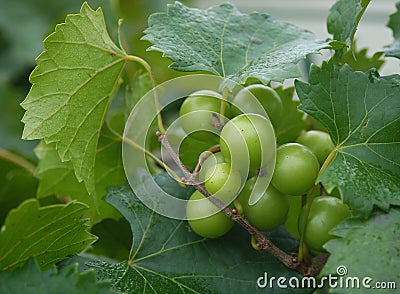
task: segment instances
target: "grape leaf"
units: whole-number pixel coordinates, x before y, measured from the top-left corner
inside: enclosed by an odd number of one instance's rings
[[[327,20],[327,28],[329,33],[332,34],[334,39],[342,42],[349,46],[352,44],[359,22],[367,7],[371,0],[338,0],[331,8]]]
[[[298,110],[299,102],[293,99],[294,93],[294,87],[290,87],[285,89],[281,86],[273,89],[279,94],[282,101],[284,111],[280,123],[277,128],[276,131],[277,142],[279,145],[295,141],[295,140],[299,135],[301,131],[305,129],[307,125],[304,117],[304,113]]]
[[[87,232],[88,225],[86,219],[84,218],[87,206],[81,203],[74,202],[64,205],[56,205],[40,207],[38,201],[34,199],[29,199],[24,202],[17,208],[11,211],[8,215],[0,233],[0,270],[5,270],[14,268],[32,257],[36,257],[41,268],[47,268],[64,259],[80,252],[96,240],[95,236]]]
[[[381,213],[373,215],[370,219],[366,220],[360,217],[348,219],[334,228],[331,232],[341,238],[330,240],[325,246],[331,254],[326,265],[323,269],[321,275],[335,274],[338,266],[346,266],[347,270],[347,275],[343,277],[357,277],[361,279],[365,277],[369,277],[373,280],[368,284],[372,287],[377,281],[384,282],[395,281],[399,286],[400,280],[400,239],[398,233],[400,229],[400,210],[397,208],[393,208],[386,214]],[[348,293],[349,289],[335,289],[335,292],[341,292]]]
[[[72,264],[64,267],[59,270],[52,268],[45,271],[41,272],[37,262],[33,259],[29,259],[23,267],[17,269],[12,272],[0,272],[0,293],[15,293],[34,294],[39,293],[44,294],[49,293],[59,293],[78,294],[82,293],[83,288],[85,293],[116,293],[110,289],[110,282],[102,281],[98,282],[94,271],[78,272],[77,264]]]
[[[21,105],[26,111],[22,120],[25,124],[23,139],[44,139],[46,143],[54,143],[62,161],[71,161],[76,175],[79,181],[84,181],[86,187],[92,195],[95,191],[94,175],[95,155],[102,124],[112,96],[118,84],[119,77],[125,63],[123,58],[125,53],[115,45],[108,35],[101,9],[94,11],[84,2],[79,14],[67,16],[65,23],[58,25],[54,33],[47,37],[44,43],[45,50],[37,59],[38,65],[31,74],[30,79],[32,86],[28,95]]]
[[[99,279],[110,279],[117,289],[125,292],[136,293],[226,293],[236,292],[240,293],[261,291],[257,286],[256,282],[258,277],[266,272],[270,275],[287,277],[300,275],[284,267],[277,259],[267,253],[253,250],[250,244],[250,237],[244,230],[238,227],[234,228],[232,232],[221,238],[213,240],[207,240],[199,237],[188,229],[187,222],[164,217],[150,210],[139,201],[129,187],[113,188],[105,199],[117,208],[130,223],[133,236],[133,242],[129,261],[115,264],[101,261],[94,261],[86,262],[86,266],[96,269]],[[281,228],[271,234],[271,238],[275,241],[279,247],[289,251],[294,250],[298,244],[292,237]],[[159,183],[165,183],[169,193],[179,194],[186,193],[184,188],[181,188],[166,175],[157,175]]]
[[[319,178],[329,193],[337,186],[344,201],[364,216],[368,216],[375,205],[385,210],[389,209],[390,204],[400,205],[400,79],[398,75],[380,77],[373,71],[365,73],[354,71],[346,65],[339,69],[331,62],[322,64],[321,68],[313,65],[310,72],[309,83],[296,81],[296,89],[301,101],[300,109],[311,115],[326,127],[336,147],[336,156]]]
[[[390,17],[389,21],[387,25],[390,29],[392,29],[394,40],[392,44],[388,46],[388,48],[384,50],[386,56],[397,57],[395,58],[400,58],[400,3],[399,1],[396,5],[397,11],[394,13],[390,15]]]
[[[258,13],[245,14],[241,13],[231,4],[227,3],[204,10],[189,8],[177,2],[168,6],[167,13],[157,13],[150,16],[149,21],[149,26],[145,31],[145,35],[142,39],[150,41],[153,45],[148,50],[160,51],[173,62],[170,67],[175,70],[182,71],[207,71],[243,83],[248,77],[255,77],[266,84],[271,80],[282,81],[288,78],[301,76],[296,64],[308,54],[328,47],[328,42],[321,40],[317,40],[315,35],[292,24],[278,21],[269,15]]]
[[[96,151],[95,176],[96,193],[90,197],[83,183],[79,183],[75,175],[71,162],[62,162],[56,150],[54,143],[46,145],[43,141],[35,150],[36,154],[40,160],[36,172],[36,176],[40,179],[37,196],[41,198],[54,194],[60,197],[65,197],[85,203],[89,206],[89,211],[87,215],[90,219],[91,223],[97,223],[103,219],[110,218],[116,219],[121,216],[114,208],[102,200],[109,186],[116,186],[124,184],[126,180],[122,165],[122,152],[121,141],[113,134],[108,130],[108,126],[104,124],[99,140],[98,146]]]

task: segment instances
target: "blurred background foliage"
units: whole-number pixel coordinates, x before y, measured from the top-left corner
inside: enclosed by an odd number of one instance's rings
[[[41,0],[20,0],[12,1],[0,0],[0,228],[10,209],[15,208],[25,199],[35,197],[38,183],[33,173],[37,162],[37,158],[33,151],[38,142],[21,140],[23,125],[21,121],[24,111],[19,105],[30,90],[29,75],[35,66],[35,59],[43,50],[43,39],[54,31],[55,25],[64,21],[67,14],[78,13],[84,0],[59,0],[55,1]],[[116,40],[118,32],[118,20],[122,18],[121,35],[124,48],[130,54],[139,56],[147,60],[154,70],[157,82],[161,82],[180,74],[168,68],[169,61],[156,52],[145,52],[150,43],[139,40],[147,26],[147,18],[151,13],[166,10],[166,4],[175,2],[170,0],[88,0],[89,5],[93,8],[102,8],[110,35]],[[140,71],[140,66],[132,63],[128,65],[120,91],[123,92]],[[60,200],[51,197],[40,201],[48,203],[53,203]],[[185,0],[185,4],[193,3],[193,0]]]

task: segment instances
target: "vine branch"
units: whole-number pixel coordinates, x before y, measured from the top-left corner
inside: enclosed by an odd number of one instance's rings
[[[257,248],[260,250],[268,251],[270,253],[283,263],[288,268],[295,270],[305,276],[315,275],[319,273],[326,261],[326,256],[323,257],[319,256],[313,259],[313,262],[309,265],[303,262],[299,263],[297,258],[295,255],[291,255],[278,248],[274,243],[251,224],[246,218],[239,214],[238,214],[236,209],[232,209],[220,200],[212,196],[207,190],[199,181],[196,173],[191,173],[183,164],[176,153],[171,146],[166,135],[159,132],[157,132],[158,139],[184,174],[184,182],[188,185],[192,186],[226,214],[231,219],[240,225],[255,239]]]

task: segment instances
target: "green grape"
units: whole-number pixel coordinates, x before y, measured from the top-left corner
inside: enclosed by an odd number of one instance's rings
[[[327,196],[315,197],[311,205],[309,216],[307,222],[306,230],[304,234],[304,240],[311,252],[316,254],[321,252],[325,252],[323,245],[327,242],[336,237],[329,233],[335,226],[345,219],[351,216],[351,212],[348,206],[339,199],[335,197]],[[299,217],[299,230],[301,233],[302,230],[304,218],[306,212],[307,206],[304,206]]]
[[[225,234],[233,227],[234,223],[230,218],[225,215],[222,211],[211,202],[202,194],[198,191],[195,191],[191,196],[188,202],[186,209],[186,213],[189,225],[194,232],[199,235],[203,237],[210,238],[216,238],[221,236]]]
[[[213,123],[215,120],[219,121],[219,117],[222,96],[217,92],[206,90],[202,90],[193,93],[186,98],[182,104],[180,110],[180,121],[183,128],[187,134],[198,140],[214,141],[218,140],[218,136],[215,132],[217,131]],[[217,117],[213,117],[213,113],[217,115]]]
[[[221,152],[217,152],[209,155],[209,157],[203,162],[199,172],[199,178],[200,182],[204,182],[206,179],[206,172],[213,166],[218,163],[221,163],[225,161],[223,154]]]
[[[242,113],[238,108],[243,108],[247,112],[257,113],[260,114],[260,112],[257,105],[253,105],[253,109],[249,109],[247,105],[249,105],[250,101],[253,99],[252,94],[254,95],[261,104],[268,116],[275,129],[278,126],[282,116],[283,110],[283,105],[280,97],[276,91],[272,88],[261,84],[254,84],[246,87],[239,91],[233,99],[231,103],[237,107],[232,108],[233,114],[237,116]]]
[[[296,142],[301,144],[309,148],[316,156],[320,165],[322,165],[328,156],[335,147],[328,133],[321,131],[315,130],[311,130],[301,134],[296,140]]]
[[[276,188],[286,194],[293,195],[304,195],[308,190],[314,186],[319,170],[319,164],[317,159],[311,150],[303,145],[296,143],[288,143],[283,145],[282,145],[277,149],[276,162],[274,173],[271,182],[274,186]]]
[[[269,120],[262,116],[257,114],[243,114],[234,118],[226,123],[221,132],[220,139],[220,148],[226,162],[230,162],[233,168],[240,171],[243,178],[247,177],[248,170],[253,171],[264,167],[269,164],[273,167],[273,161],[275,160],[276,142],[273,128]]]
[[[259,200],[253,205],[249,205],[249,198],[257,179],[258,178],[254,177],[248,180],[244,186],[237,199],[241,204],[243,208],[244,216],[257,228],[262,231],[271,231],[286,222],[289,209],[289,197],[276,189],[271,185],[270,185]]]
[[[225,204],[229,204],[233,201],[241,187],[241,177],[239,172],[232,169],[230,163],[217,163],[217,164],[209,168],[205,176],[206,179],[205,184],[207,191],[215,197],[221,199]]]

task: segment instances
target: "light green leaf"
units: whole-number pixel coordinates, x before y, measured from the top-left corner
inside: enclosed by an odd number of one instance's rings
[[[354,71],[346,65],[339,69],[330,62],[323,63],[322,67],[312,66],[308,84],[296,80],[296,89],[301,101],[300,109],[317,119],[326,127],[336,147],[336,156],[319,178],[329,193],[337,186],[344,201],[364,216],[368,216],[375,205],[387,211],[390,205],[400,205],[400,79],[398,75],[379,77],[374,71],[365,73]]]
[[[349,46],[352,44],[359,22],[367,7],[371,0],[338,0],[331,8],[327,20],[327,24],[328,32],[333,35],[333,37],[335,40],[343,42]]]
[[[32,257],[36,257],[41,268],[47,268],[62,260],[66,259],[69,256],[77,254],[83,250],[97,239],[95,236],[87,232],[88,226],[87,221],[84,217],[87,209],[86,205],[80,203],[74,202],[64,205],[56,205],[40,207],[38,201],[34,199],[29,199],[24,202],[17,208],[10,212],[0,232],[0,270],[6,270],[14,268]]]
[[[315,35],[292,24],[278,21],[269,15],[258,13],[244,14],[240,12],[231,4],[227,3],[204,10],[189,8],[177,2],[173,5],[168,5],[168,13],[157,13],[150,16],[149,21],[149,26],[145,31],[144,40],[149,40],[153,45],[148,49],[159,51],[173,61],[171,68],[180,71],[207,71],[243,83],[248,77],[254,77],[267,84],[270,80],[282,81],[288,78],[301,76],[296,64],[308,54],[318,51],[329,46],[326,41],[317,40]]]
[[[44,139],[47,144],[54,143],[62,161],[71,161],[76,175],[79,181],[84,181],[89,192],[93,195],[95,188],[94,170],[95,160],[95,155],[102,125],[113,94],[116,89],[121,72],[125,63],[123,57],[125,53],[113,43],[107,32],[101,9],[94,11],[84,2],[79,14],[67,16],[65,23],[58,25],[55,32],[48,37],[44,43],[45,50],[37,59],[37,66],[30,76],[30,80],[33,85],[22,105],[26,112],[22,120],[25,124],[23,139]]]
[[[396,5],[397,11],[391,15],[388,23],[387,26],[388,27],[392,30],[394,39],[393,43],[391,45],[390,44],[386,50],[384,50],[386,56],[397,57],[395,58],[400,58],[400,3],[399,1]]]
[[[133,242],[130,256],[128,261],[114,264],[98,261],[86,262],[86,266],[96,269],[99,279],[110,279],[117,289],[125,292],[134,293],[242,293],[250,292],[255,293],[266,291],[258,288],[256,282],[258,277],[266,272],[275,276],[293,276],[300,277],[297,273],[286,268],[276,259],[268,253],[256,251],[250,246],[250,236],[242,229],[236,226],[231,233],[223,237],[213,240],[204,239],[191,232],[186,221],[175,220],[164,217],[150,210],[140,202],[127,186],[114,189],[106,196],[106,200],[117,208],[130,224],[133,236]],[[283,230],[279,229],[271,234],[271,238],[276,242],[279,247],[289,251],[295,250],[298,243]],[[156,181],[174,195],[188,194],[187,189],[181,188],[170,178],[164,175],[156,175]]]
[[[359,217],[346,220],[333,229],[332,233],[340,237],[332,240],[325,245],[327,249],[331,254],[326,265],[323,269],[321,275],[336,274],[338,266],[345,266],[347,269],[347,275],[343,276],[344,280],[348,277],[358,277],[361,282],[363,278],[369,277],[373,280],[369,283],[372,289],[376,282],[386,282],[393,281],[397,283],[397,288],[400,283],[400,237],[398,233],[400,229],[400,210],[397,208],[393,208],[386,214],[375,214],[368,220]],[[336,288],[335,292],[351,293],[353,292],[360,293],[358,289],[344,289]]]
[[[52,268],[42,272],[34,259],[30,259],[23,267],[19,268],[12,272],[0,272],[0,292],[2,293],[47,294],[56,293],[75,294],[80,294],[84,291],[86,293],[96,293],[100,294],[107,293],[116,293],[110,289],[111,287],[110,283],[105,281],[98,282],[94,271],[78,272],[77,264],[72,264],[64,267],[59,270]]]
[[[71,162],[62,162],[53,142],[47,145],[43,142],[34,150],[40,160],[36,172],[36,176],[40,179],[37,195],[40,199],[54,194],[59,197],[65,197],[82,202],[88,205],[89,211],[87,215],[90,219],[91,223],[97,223],[103,219],[110,218],[118,219],[120,215],[116,210],[102,199],[110,186],[118,186],[124,184],[126,180],[122,164],[122,151],[121,140],[109,131],[107,125],[104,125],[99,140],[98,146],[96,151],[95,176],[95,181],[96,193],[90,197],[83,183],[79,183],[75,175]]]
[[[276,135],[278,144],[283,144],[296,141],[295,140],[299,135],[301,131],[305,129],[307,125],[304,117],[304,113],[298,110],[299,101],[293,99],[294,93],[294,87],[290,87],[285,89],[281,86],[273,89],[279,94],[282,101],[284,111],[279,125],[276,131]]]

